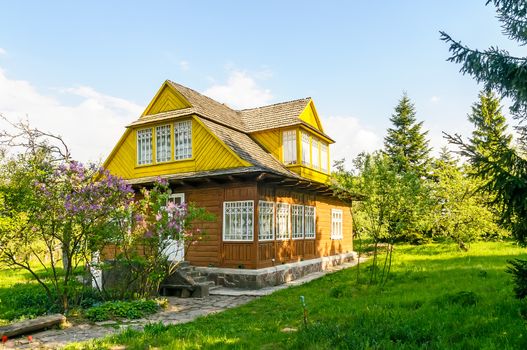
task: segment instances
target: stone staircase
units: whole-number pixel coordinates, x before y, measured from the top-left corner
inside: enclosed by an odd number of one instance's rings
[[[206,276],[199,272],[194,266],[190,265],[188,261],[185,261],[181,262],[177,270],[178,271],[183,275],[187,277],[190,281],[195,281],[193,282],[203,284],[207,284],[209,285],[209,289],[213,289],[217,287],[214,281],[209,281]]]
[[[208,281],[207,277],[203,275],[187,262],[181,262],[177,269],[172,275],[167,277],[160,287],[160,294],[164,296],[175,296],[184,298],[191,297],[197,297],[199,298],[208,296],[211,289],[217,288],[213,281]]]

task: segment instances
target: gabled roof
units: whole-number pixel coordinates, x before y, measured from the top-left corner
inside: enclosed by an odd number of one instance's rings
[[[310,97],[251,109],[235,110],[196,91],[171,81],[167,80],[162,86],[156,96],[139,119],[131,123],[128,127],[135,127],[146,124],[188,116],[192,116],[196,118],[239,157],[249,163],[251,171],[261,171],[296,179],[303,179],[299,175],[290,170],[255,141],[250,135],[251,133],[265,130],[302,125],[331,140],[324,132],[303,121],[299,116],[313,103]],[[152,108],[158,113],[149,115],[148,113],[158,97],[167,88],[174,89],[173,94],[178,99],[179,107],[173,110],[168,110],[161,108]],[[203,172],[196,173],[174,174],[173,178],[201,176]],[[147,178],[130,180],[137,183]],[[234,168],[232,172],[240,172],[242,168]]]
[[[253,132],[301,124],[303,122],[298,118],[310,101],[312,99],[308,97],[306,98],[250,109],[246,109],[239,111],[240,116],[242,120],[249,132]]]

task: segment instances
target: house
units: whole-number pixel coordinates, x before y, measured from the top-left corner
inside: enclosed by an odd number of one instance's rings
[[[214,276],[239,281],[241,275],[253,285],[262,286],[277,280],[283,281],[352,257],[353,246],[350,202],[337,199],[327,184],[330,170],[330,145],[335,142],[325,133],[312,98],[307,98],[250,109],[236,110],[172,81],[165,81],[141,116],[129,125],[104,164],[111,173],[122,177],[135,187],[147,186],[160,177],[169,180],[173,200],[193,202],[216,215],[218,221],[206,224],[207,239],[192,247],[185,257],[191,264]]]

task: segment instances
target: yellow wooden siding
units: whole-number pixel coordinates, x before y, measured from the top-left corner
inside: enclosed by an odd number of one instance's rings
[[[273,130],[269,130],[255,133],[251,134],[252,138],[258,143],[263,146],[265,150],[273,155],[277,159],[281,161],[282,157],[282,148],[281,150],[282,142],[282,132],[278,129]]]
[[[178,92],[170,85],[166,82],[165,82],[150,103],[141,116],[151,115],[164,112],[186,108],[191,106],[189,102]]]
[[[153,134],[153,154],[154,164],[137,166],[136,143],[136,129],[127,130],[125,138],[117,150],[106,163],[106,168],[113,174],[128,179],[180,173],[187,172],[202,171],[240,167],[251,165],[242,160],[230,149],[225,145],[204,126],[193,118],[192,125],[193,158],[186,160],[181,160],[165,162],[157,164],[155,162],[155,131]],[[150,126],[154,130],[156,125],[167,125],[166,120],[165,122]],[[172,149],[174,144],[172,136]]]
[[[311,100],[300,115],[299,116],[300,119],[313,127],[318,130],[322,132],[323,132],[323,128],[317,113],[316,109],[312,100]]]

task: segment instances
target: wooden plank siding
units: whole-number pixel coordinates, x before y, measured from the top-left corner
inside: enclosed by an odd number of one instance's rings
[[[257,253],[257,264],[258,268],[268,267],[274,265],[297,261],[311,259],[318,257],[350,252],[353,250],[352,216],[349,206],[334,198],[326,196],[315,195],[306,191],[300,191],[293,189],[280,188],[275,186],[260,185],[258,189],[259,195],[259,200],[263,200],[278,203],[299,204],[313,206],[315,207],[316,223],[316,235],[315,239],[301,239],[277,240],[273,242],[263,242],[259,243]],[[343,240],[331,240],[331,209],[341,209],[343,214]]]

